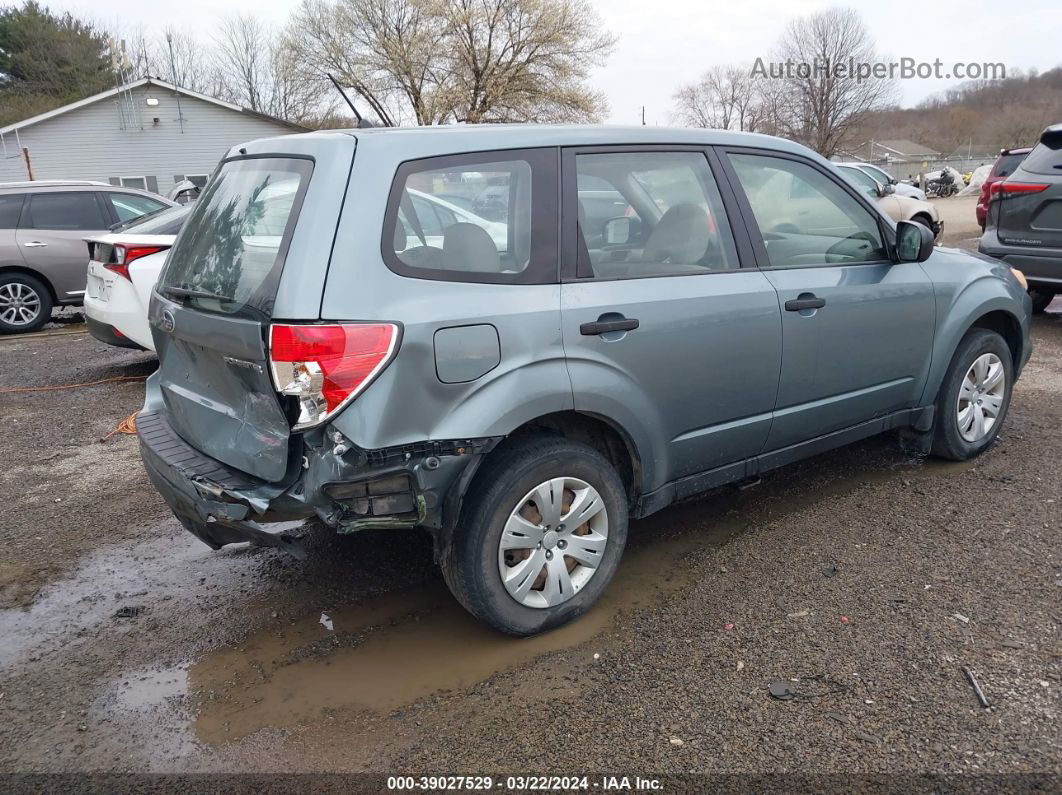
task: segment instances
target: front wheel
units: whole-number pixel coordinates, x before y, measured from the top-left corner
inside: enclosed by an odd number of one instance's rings
[[[484,463],[483,477],[478,479],[469,495],[442,567],[449,588],[468,611],[499,631],[518,636],[530,635],[562,625],[586,612],[598,599],[616,570],[625,545],[628,519],[626,493],[614,467],[598,452],[587,445],[555,437],[541,437],[515,443]]]
[[[960,343],[942,383],[936,404],[936,425],[932,451],[935,456],[957,461],[968,460],[980,454],[995,440],[1008,410],[1013,382],[1013,367],[1012,354],[1004,339],[998,333],[985,329],[971,329]]]

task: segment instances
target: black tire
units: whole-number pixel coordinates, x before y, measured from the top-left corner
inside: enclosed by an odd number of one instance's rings
[[[932,223],[931,219],[927,216],[923,214],[918,214],[913,216],[911,220],[921,224],[927,228],[932,232]]]
[[[597,600],[615,573],[625,545],[628,521],[627,496],[615,469],[601,454],[589,446],[559,437],[531,437],[499,450],[483,465],[467,497],[450,545],[441,564],[444,577],[452,593],[470,613],[499,631],[516,636],[528,636],[565,624],[586,612]],[[499,569],[499,546],[504,527],[511,513],[528,493],[541,483],[556,477],[577,478],[591,485],[601,497],[607,514],[607,541],[600,562],[582,588],[575,595],[552,607],[529,607],[517,601],[505,588]]]
[[[22,323],[14,322],[9,322],[0,317],[0,334],[10,334],[27,333],[39,330],[46,323],[51,319],[53,304],[50,292],[40,280],[32,276],[17,272],[0,273],[0,298],[8,286],[18,286],[25,296],[27,289],[31,291],[37,303],[38,315],[31,321]],[[0,305],[0,315],[6,307]]]
[[[938,457],[955,461],[969,460],[979,455],[994,442],[1006,417],[1012,393],[1014,380],[1014,368],[1012,353],[1004,339],[994,331],[974,328],[970,330],[959,344],[943,380],[936,403],[934,436],[932,454]],[[959,427],[958,408],[959,392],[965,377],[975,360],[987,353],[995,354],[1002,363],[1005,381],[1003,398],[999,412],[991,428],[983,438],[973,441],[964,440]]]
[[[1042,314],[1055,298],[1056,292],[1049,291],[1034,287],[1028,290],[1032,303],[1032,310],[1034,314]]]

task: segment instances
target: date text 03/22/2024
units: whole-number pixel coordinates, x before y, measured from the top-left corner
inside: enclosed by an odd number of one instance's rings
[[[583,791],[590,790],[613,791],[658,791],[663,788],[659,779],[636,776],[615,776],[607,775],[594,778],[587,776],[508,776],[503,779],[490,776],[388,776],[387,789],[397,791],[479,790],[483,791],[501,789],[508,791]]]

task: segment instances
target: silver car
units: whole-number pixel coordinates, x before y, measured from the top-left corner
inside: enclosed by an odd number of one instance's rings
[[[996,260],[933,245],[932,231],[918,223],[892,221],[829,163],[799,144],[759,135],[704,130],[484,125],[324,132],[255,141],[230,150],[198,199],[157,282],[148,313],[161,368],[149,380],[137,427],[147,473],[185,528],[212,547],[247,541],[303,552],[282,522],[312,517],[341,533],[372,531],[382,543],[407,528],[427,528],[446,582],[465,608],[500,631],[524,636],[563,624],[585,612],[603,592],[620,562],[629,523],[680,500],[872,435],[895,430],[914,448],[953,460],[973,458],[992,444],[1006,416],[1013,386],[1030,354],[1030,303],[1020,275]],[[425,196],[446,196],[453,207],[481,196],[490,186],[490,225],[470,221]],[[612,218],[595,217],[582,206],[580,185],[622,196]]]
[[[0,333],[22,333],[36,330],[49,320],[53,306],[82,303],[86,287],[86,268],[89,257],[85,237],[103,234],[113,225],[155,212],[174,204],[159,196],[138,190],[85,181],[35,181],[18,183],[0,183]]]

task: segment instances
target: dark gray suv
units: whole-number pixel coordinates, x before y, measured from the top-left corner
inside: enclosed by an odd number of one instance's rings
[[[1038,144],[1005,180],[994,183],[991,187],[985,229],[978,250],[1022,270],[1028,279],[1034,312],[1042,312],[1062,289],[1062,123],[1045,128]]]
[[[644,517],[680,499],[894,428],[920,449],[954,460],[976,456],[992,443],[1006,415],[1013,385],[1029,355],[1029,301],[1018,273],[991,259],[933,246],[932,233],[920,223],[892,222],[827,162],[798,144],[762,136],[711,131],[492,125],[316,133],[256,141],[230,151],[199,198],[158,282],[149,313],[161,367],[150,379],[138,429],[146,470],[183,525],[212,548],[244,540],[301,551],[276,523],[313,516],[342,532],[423,527],[433,535],[438,562],[453,593],[475,615],[508,634],[530,634],[562,624],[588,609],[603,591],[622,557],[629,517]],[[579,185],[610,193],[611,217],[585,211]],[[489,218],[474,211],[485,192],[491,197]]]

